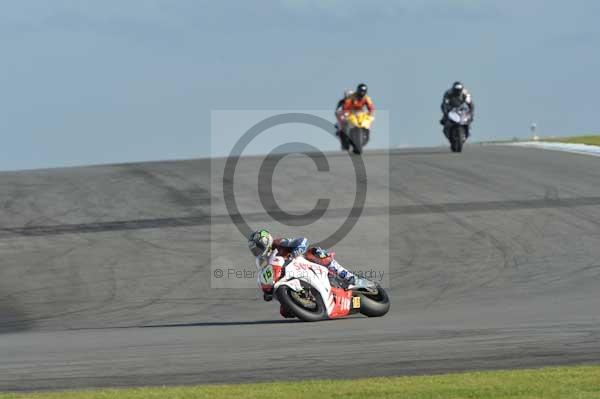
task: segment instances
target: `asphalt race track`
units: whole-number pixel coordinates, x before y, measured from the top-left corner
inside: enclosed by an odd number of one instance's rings
[[[389,283],[393,306],[388,316],[377,319],[358,318],[307,324],[279,319],[277,303],[264,303],[256,289],[211,288],[211,272],[217,262],[251,262],[246,244],[228,215],[213,172],[223,167],[224,160],[193,160],[0,173],[0,391],[90,387],[207,383],[314,378],[345,378],[600,362],[600,157],[503,146],[470,146],[461,155],[437,148],[365,153],[366,169],[386,171],[390,177],[368,181],[368,201],[358,223],[371,231],[360,241],[343,240],[335,249],[341,262],[348,265],[367,256],[374,263],[389,261]],[[352,208],[354,170],[335,167],[349,158],[340,153],[329,157],[330,172],[316,179],[312,162],[304,156],[284,158],[275,168],[276,197],[283,210],[304,210],[314,207],[313,193],[324,192],[328,179],[337,183],[330,189],[336,200],[323,218],[333,226]],[[258,159],[242,158],[239,165],[237,200],[252,226],[267,225],[271,219],[248,193],[257,188],[250,175],[259,165]],[[284,184],[301,181],[302,186]]]

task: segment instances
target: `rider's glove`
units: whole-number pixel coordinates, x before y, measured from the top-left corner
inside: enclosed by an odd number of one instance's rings
[[[270,292],[265,292],[263,293],[263,297],[264,301],[271,301],[273,298],[273,293],[272,291]]]
[[[294,259],[295,258],[299,256],[304,254],[307,248],[299,247],[294,249],[291,251],[291,255]]]
[[[325,250],[319,247],[315,247],[313,250],[313,254],[321,259],[324,259],[328,257],[329,255],[329,253]]]
[[[267,289],[263,291],[263,299],[268,302],[268,301],[272,301],[274,292],[273,287],[269,287],[271,288],[265,288]]]

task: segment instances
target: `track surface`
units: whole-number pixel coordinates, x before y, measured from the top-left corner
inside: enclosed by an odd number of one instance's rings
[[[489,146],[467,148],[461,156],[448,153],[444,148],[392,152],[389,159],[380,153],[365,154],[366,168],[390,168],[390,179],[369,184],[369,198],[386,198],[380,203],[369,203],[359,223],[385,239],[366,239],[365,249],[344,241],[336,249],[344,264],[367,253],[377,263],[379,252],[390,258],[389,283],[393,303],[390,315],[379,319],[358,318],[309,324],[280,320],[276,303],[264,303],[253,289],[210,289],[211,262],[223,255],[229,262],[248,258],[245,243],[229,219],[210,173],[223,165],[203,160],[0,173],[0,377],[0,390],[56,389],[82,387],[174,384],[432,373],[462,370],[600,362],[600,159],[592,157],[532,149]],[[275,179],[304,179],[308,193],[324,190],[307,172],[311,163],[301,157],[280,163]],[[249,179],[239,190],[238,200],[256,225],[271,219],[243,193],[253,187]],[[352,179],[351,170],[334,168],[343,157],[330,156],[338,198],[353,190],[343,183]],[[291,210],[315,201],[294,191],[276,193]],[[352,201],[338,205],[327,217],[335,225]],[[245,158],[240,182],[255,160]],[[380,231],[381,221],[389,217],[390,234]]]

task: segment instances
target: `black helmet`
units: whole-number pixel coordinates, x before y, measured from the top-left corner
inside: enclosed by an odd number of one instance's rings
[[[455,81],[452,86],[452,90],[457,94],[462,92],[464,88],[464,85],[459,81]]]
[[[357,87],[356,92],[357,96],[361,98],[365,96],[367,93],[368,89],[366,84],[362,83],[360,83]]]

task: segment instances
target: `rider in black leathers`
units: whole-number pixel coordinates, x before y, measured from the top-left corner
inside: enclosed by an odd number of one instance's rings
[[[444,134],[448,140],[449,137],[451,124],[448,118],[448,114],[453,108],[458,107],[464,103],[468,105],[471,113],[471,121],[467,127],[466,132],[466,137],[470,137],[470,125],[473,121],[474,113],[474,104],[472,100],[471,95],[467,90],[462,83],[457,81],[452,86],[452,87],[445,92],[443,98],[441,105],[441,110],[443,114],[440,124],[444,126]]]

